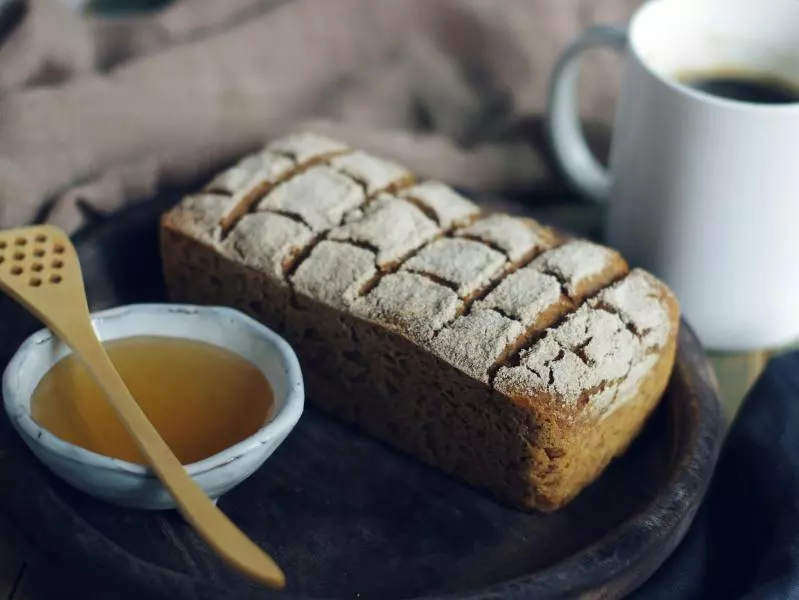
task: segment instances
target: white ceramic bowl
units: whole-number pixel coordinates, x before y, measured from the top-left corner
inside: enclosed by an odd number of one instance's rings
[[[164,304],[126,306],[97,313],[92,318],[98,337],[105,341],[142,335],[189,339],[209,343],[236,353],[258,367],[268,379],[274,391],[275,407],[272,419],[254,434],[241,442],[204,460],[188,465],[187,472],[214,501],[248,477],[259,468],[283,441],[299,420],[304,407],[304,386],[298,360],[292,348],[274,332],[240,312],[231,309]],[[40,380],[56,363],[70,352],[51,332],[42,330],[28,338],[12,359],[3,375],[3,393],[5,409],[12,424],[35,455],[57,475],[75,487],[98,498],[123,506],[147,509],[174,509],[174,501],[149,468],[97,454],[64,441],[39,426],[30,415],[30,399]]]

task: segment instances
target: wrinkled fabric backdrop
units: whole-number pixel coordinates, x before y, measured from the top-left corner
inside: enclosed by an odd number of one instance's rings
[[[436,177],[476,192],[527,191],[555,184],[540,127],[540,115],[545,111],[547,79],[558,53],[583,27],[599,21],[625,21],[641,0],[177,0],[161,11],[124,17],[86,16],[67,7],[65,0],[26,0],[23,10],[6,11],[0,48],[0,226],[12,226],[43,219],[73,231],[92,214],[106,214],[122,206],[155,196],[159,191],[201,184],[210,174],[279,133],[295,127],[309,127],[405,163],[423,176]],[[620,66],[618,56],[600,51],[587,58],[581,85],[584,116],[600,138],[611,120]]]

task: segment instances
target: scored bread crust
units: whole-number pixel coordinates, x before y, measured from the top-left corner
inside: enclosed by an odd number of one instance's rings
[[[279,331],[297,350],[312,403],[404,451],[517,507],[554,510],[571,500],[631,443],[662,396],[674,363],[680,311],[671,290],[646,271],[630,270],[619,253],[591,242],[564,237],[530,219],[499,214],[482,215],[478,207],[441,182],[417,182],[405,168],[311,133],[298,133],[276,141],[218,176],[202,192],[187,197],[162,219],[161,239],[164,270],[170,297],[179,302],[232,305]]]

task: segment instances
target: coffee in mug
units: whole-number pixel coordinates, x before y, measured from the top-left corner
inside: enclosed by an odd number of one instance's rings
[[[799,102],[799,87],[777,76],[767,73],[747,72],[734,69],[720,69],[697,73],[683,73],[677,79],[692,88],[722,98],[758,104],[786,104]]]

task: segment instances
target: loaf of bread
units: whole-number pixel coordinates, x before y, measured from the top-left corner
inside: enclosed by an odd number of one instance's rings
[[[187,197],[162,220],[162,255],[169,292],[174,301],[231,306],[244,311],[281,333],[295,347],[303,366],[310,402],[408,453],[515,506],[547,511],[565,505],[632,442],[662,395],[673,365],[679,321],[679,307],[671,292],[650,274],[633,269],[613,250],[586,241],[564,237],[534,221],[501,214],[482,215],[477,206],[442,183],[416,180],[405,168],[311,133],[298,133],[276,141],[219,175],[197,194]]]

